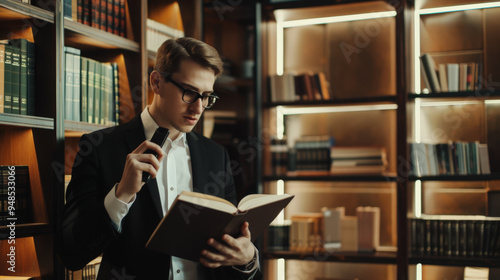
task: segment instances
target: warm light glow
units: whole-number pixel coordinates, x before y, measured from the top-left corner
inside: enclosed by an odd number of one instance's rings
[[[393,17],[397,15],[396,11],[385,11],[381,12],[377,12],[358,14],[338,16],[327,17],[315,18],[310,18],[306,19],[285,21],[281,22],[281,26],[284,28],[303,26],[311,25],[324,24],[343,22],[362,20],[382,18],[389,17]]]
[[[485,102],[484,100],[485,104],[490,105],[500,104],[500,100],[485,100]]]
[[[397,104],[380,104],[378,105],[365,105],[343,106],[319,107],[312,107],[314,106],[308,107],[283,107],[281,111],[283,115],[306,114],[330,113],[349,112],[370,111],[393,110],[397,109]]]
[[[473,100],[473,98],[469,98],[472,100],[461,100],[449,101],[425,102],[421,102],[420,108],[421,107],[434,107],[451,106],[455,106],[474,105],[478,105],[482,104],[482,101],[478,99],[479,100]]]
[[[281,140],[284,136],[284,121],[283,106],[277,106],[276,110],[277,112],[276,120],[277,124],[277,138]]]
[[[279,195],[283,195],[284,193],[284,181],[282,180],[278,180],[277,183],[277,194]],[[284,208],[278,215],[276,219],[275,218],[276,223],[281,225],[284,224]]]
[[[421,99],[416,98],[418,99],[415,100],[414,117],[414,125],[413,129],[414,133],[414,140],[416,143],[420,143],[421,139]]]
[[[443,13],[461,11],[479,9],[493,8],[500,7],[500,2],[487,2],[489,3],[471,4],[461,5],[442,7],[433,8],[421,9],[417,11],[420,15],[429,14]]]
[[[413,30],[414,50],[414,64],[413,62],[414,67],[413,71],[414,75],[414,92],[417,93],[421,93],[421,79],[420,46],[420,19],[416,10],[414,11],[415,13],[413,19],[413,26],[414,32]]]
[[[312,25],[325,24],[343,22],[353,21],[360,20],[375,19],[389,17],[393,17],[397,15],[396,11],[382,11],[384,12],[379,12],[359,14],[338,16],[315,18],[303,19],[299,20],[281,21],[277,21],[277,32],[276,36],[277,42],[276,41],[277,51],[277,56],[276,75],[283,75],[284,71],[284,28]]]
[[[277,280],[285,280],[285,260],[282,258],[281,258],[277,260]]]
[[[414,212],[415,218],[420,218],[422,214],[422,191],[421,182],[420,180],[416,180],[415,182],[414,197]]]
[[[416,280],[420,280],[424,279],[422,277],[422,264],[420,263],[419,262],[416,266]]]

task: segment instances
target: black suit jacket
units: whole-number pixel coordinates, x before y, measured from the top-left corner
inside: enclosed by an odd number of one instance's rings
[[[145,244],[163,216],[156,179],[150,180],[136,196],[136,200],[123,220],[120,234],[115,230],[104,206],[104,198],[116,183],[120,181],[127,155],[145,140],[144,129],[139,115],[127,124],[94,132],[83,136],[79,144],[80,149],[76,157],[72,172],[72,178],[67,190],[67,199],[60,228],[58,249],[61,260],[70,270],[79,270],[93,259],[103,253],[103,259],[99,270],[98,279],[168,279],[170,256],[154,252],[145,248]],[[235,188],[229,158],[226,150],[214,142],[191,131],[186,135],[191,157],[194,191],[215,195],[236,203]],[[229,266],[216,269],[206,269],[206,273],[213,279],[251,279],[255,276],[238,272]]]

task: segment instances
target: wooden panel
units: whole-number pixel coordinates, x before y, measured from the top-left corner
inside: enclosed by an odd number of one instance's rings
[[[0,165],[27,165],[29,169],[30,184],[33,207],[33,214],[34,222],[41,223],[48,223],[48,215],[41,183],[36,153],[32,131],[31,129],[11,127],[8,130],[4,128],[0,129],[0,156]]]
[[[31,236],[27,238],[23,238],[15,239],[15,244],[9,244],[7,240],[0,240],[0,250],[3,254],[0,254],[0,261],[2,265],[0,265],[0,275],[25,276],[36,277],[40,277],[40,270],[36,252],[35,247],[34,240]],[[11,266],[6,262],[10,260],[10,258],[7,254],[11,252],[11,246],[15,247],[15,272],[10,271],[7,269]]]
[[[488,82],[487,89],[500,89],[500,38],[499,34],[500,20],[500,8],[493,8],[484,10],[485,25],[485,51],[486,55],[485,60],[486,76],[484,77]]]
[[[288,28],[284,30],[284,73],[305,73],[310,71],[315,72],[323,72],[327,75],[328,66],[326,43],[326,25],[311,25],[300,27]]]
[[[422,142],[433,143],[437,143],[451,141],[479,141],[486,144],[486,124],[484,106],[480,101],[474,104],[460,105],[459,103],[455,105],[450,101],[444,106],[425,106],[421,108],[421,122]]]
[[[390,95],[396,95],[396,89],[395,21],[394,18],[380,18],[382,19],[367,20],[348,22],[329,24],[328,29],[330,55],[329,60],[330,76],[329,78],[333,95],[333,98],[353,98]]]
[[[421,32],[420,36],[421,44],[421,53],[472,50],[481,50],[483,47],[483,25],[482,10],[469,10],[467,11],[427,15],[421,16]]]

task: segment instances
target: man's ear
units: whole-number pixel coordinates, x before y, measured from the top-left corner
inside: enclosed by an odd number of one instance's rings
[[[159,85],[161,76],[156,70],[152,70],[154,71],[150,74],[150,85],[153,91],[153,92],[157,93],[158,89],[159,91]]]

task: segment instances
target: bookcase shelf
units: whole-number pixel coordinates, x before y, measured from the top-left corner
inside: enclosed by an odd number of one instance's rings
[[[28,127],[35,128],[40,128],[44,129],[53,130],[54,128],[54,120],[51,118],[40,117],[34,116],[21,115],[5,113],[0,113],[0,124],[10,126]]]
[[[264,256],[269,259],[279,259],[281,258],[293,260],[318,261],[323,262],[334,262],[357,263],[386,264],[396,264],[397,257],[395,252],[328,252],[324,251],[308,252],[275,251],[264,251]]]
[[[411,181],[415,181],[417,180],[424,181],[483,181],[500,180],[500,174],[496,173],[492,174],[470,175],[448,175],[426,176],[410,176],[407,178]]]
[[[264,105],[266,108],[270,108],[278,106],[308,106],[321,105],[325,106],[332,105],[330,106],[339,105],[352,105],[365,104],[396,103],[397,98],[393,95],[388,95],[386,96],[369,97],[355,98],[337,99],[329,100],[321,100],[301,101],[281,102],[277,102],[267,103]]]
[[[483,100],[496,99],[500,98],[500,90],[496,89],[494,90],[480,90],[476,91],[454,92],[443,92],[424,94],[409,94],[408,99],[417,99],[419,98],[424,99],[439,99],[446,98],[451,99],[460,98],[470,100]]]
[[[65,35],[66,41],[72,45],[84,49],[120,49],[130,51],[136,53],[140,53],[140,44],[132,40],[86,25],[67,19],[65,19],[66,34]]]
[[[84,122],[80,122],[72,121],[65,120],[65,129],[66,133],[70,132],[83,133],[87,133],[106,128],[111,127],[113,126],[108,125],[103,125]]]
[[[456,258],[450,257],[431,257],[410,257],[409,260],[411,264],[439,265],[440,266],[468,266],[483,267],[496,268],[500,267],[500,258],[477,258],[455,257]]]
[[[279,180],[288,181],[317,181],[340,182],[395,182],[397,179],[396,174],[380,175],[370,175],[362,174],[360,175],[282,175],[264,176],[263,179],[265,181],[275,181]]]
[[[0,0],[0,15],[2,16],[2,20],[20,20],[32,18],[39,19],[47,22],[54,23],[54,13],[32,5],[23,3],[19,1],[11,0]]]
[[[30,223],[26,224],[16,224],[15,229],[15,237],[18,238],[31,237],[40,235],[44,235],[53,233],[53,229],[50,224],[40,223]],[[0,226],[0,240],[4,240],[8,239],[9,235],[9,229],[5,226]]]

